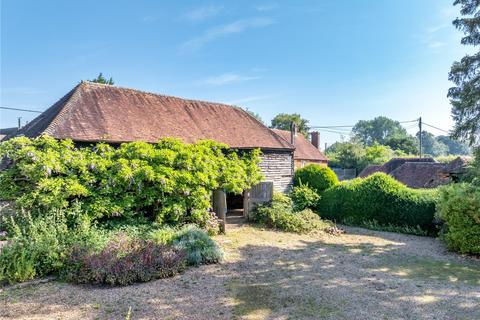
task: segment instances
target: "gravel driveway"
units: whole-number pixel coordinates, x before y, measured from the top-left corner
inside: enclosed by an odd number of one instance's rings
[[[299,235],[264,230],[246,226],[231,231],[228,235],[216,237],[226,251],[226,261],[222,264],[193,268],[176,277],[127,287],[109,288],[78,286],[56,282],[16,289],[6,288],[0,291],[0,319],[124,319],[130,307],[132,319],[480,319],[480,261],[446,252],[441,243],[436,239],[373,231],[357,228],[346,228],[347,233],[339,236],[315,235]]]

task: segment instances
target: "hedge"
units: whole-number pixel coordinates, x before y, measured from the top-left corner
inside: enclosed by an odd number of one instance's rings
[[[450,249],[463,253],[472,254],[480,254],[480,188],[474,185],[463,183],[440,188],[440,194],[437,209],[437,215],[444,223],[444,229],[442,233],[442,237]]]
[[[295,171],[293,182],[294,186],[306,185],[318,193],[320,193],[329,188],[339,183],[338,179],[336,175],[333,170],[328,167],[321,166],[317,164],[310,164]]]
[[[358,178],[349,181],[345,181],[324,191],[316,209],[322,217],[342,222],[348,222],[354,224],[361,224],[368,221],[375,221],[380,224],[388,225],[418,227],[431,233],[435,233],[434,219],[437,190],[422,190],[409,188],[384,173],[376,173],[364,179]]]

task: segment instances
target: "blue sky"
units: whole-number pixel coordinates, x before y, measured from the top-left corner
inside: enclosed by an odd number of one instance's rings
[[[1,0],[1,106],[44,110],[83,79],[92,79],[100,72],[113,77],[117,85],[182,97],[229,103],[245,107],[260,114],[267,125],[278,112],[299,113],[314,125],[351,125],[360,120],[382,115],[401,121],[423,117],[426,122],[444,129],[451,129],[450,107],[446,94],[449,87],[448,72],[453,61],[461,58],[469,49],[459,44],[461,34],[450,23],[458,14],[458,9],[452,6],[453,0],[444,0],[256,1],[46,1]],[[35,114],[0,110],[0,127],[16,126],[18,115],[25,121],[32,120]],[[330,143],[342,138],[338,133],[322,132],[322,142]]]

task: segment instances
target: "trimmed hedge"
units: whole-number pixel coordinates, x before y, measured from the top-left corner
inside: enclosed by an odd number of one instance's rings
[[[380,224],[389,225],[418,227],[431,233],[435,233],[434,219],[437,190],[418,190],[409,188],[384,173],[376,173],[364,179],[360,178],[343,182],[324,191],[316,209],[322,217],[352,224],[360,224],[370,221],[375,221]]]
[[[480,188],[469,184],[456,184],[451,186],[441,187],[437,210],[437,216],[446,223],[442,237],[450,249],[463,253],[474,254],[480,254]]]
[[[294,186],[306,185],[318,193],[320,193],[329,188],[339,183],[338,179],[336,175],[333,170],[327,167],[322,166],[315,164],[311,164],[295,171],[293,182]]]

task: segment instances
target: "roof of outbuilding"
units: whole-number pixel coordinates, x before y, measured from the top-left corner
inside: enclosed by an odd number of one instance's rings
[[[210,139],[225,143],[234,148],[255,148],[293,150],[294,146],[261,123],[251,115],[240,108],[219,103],[191,100],[145,92],[137,90],[83,81],[48,109],[16,133],[30,137],[46,134],[61,139],[69,138],[75,141],[88,142],[103,141],[113,143],[140,141],[154,142],[166,137],[176,137],[187,143],[191,143],[203,139]]]
[[[294,159],[305,160],[328,161],[327,157],[317,148],[301,134],[297,134],[295,138],[295,144]],[[288,142],[290,141],[291,135],[290,131],[275,129],[270,129],[274,132],[280,136]]]
[[[423,162],[406,162],[389,173],[393,177],[397,180],[412,188],[433,188],[446,183],[449,181],[448,173],[445,168],[445,165],[441,163]]]
[[[362,170],[358,176],[362,178],[364,178],[374,173],[379,172],[385,172],[383,169],[382,165],[371,165]]]

